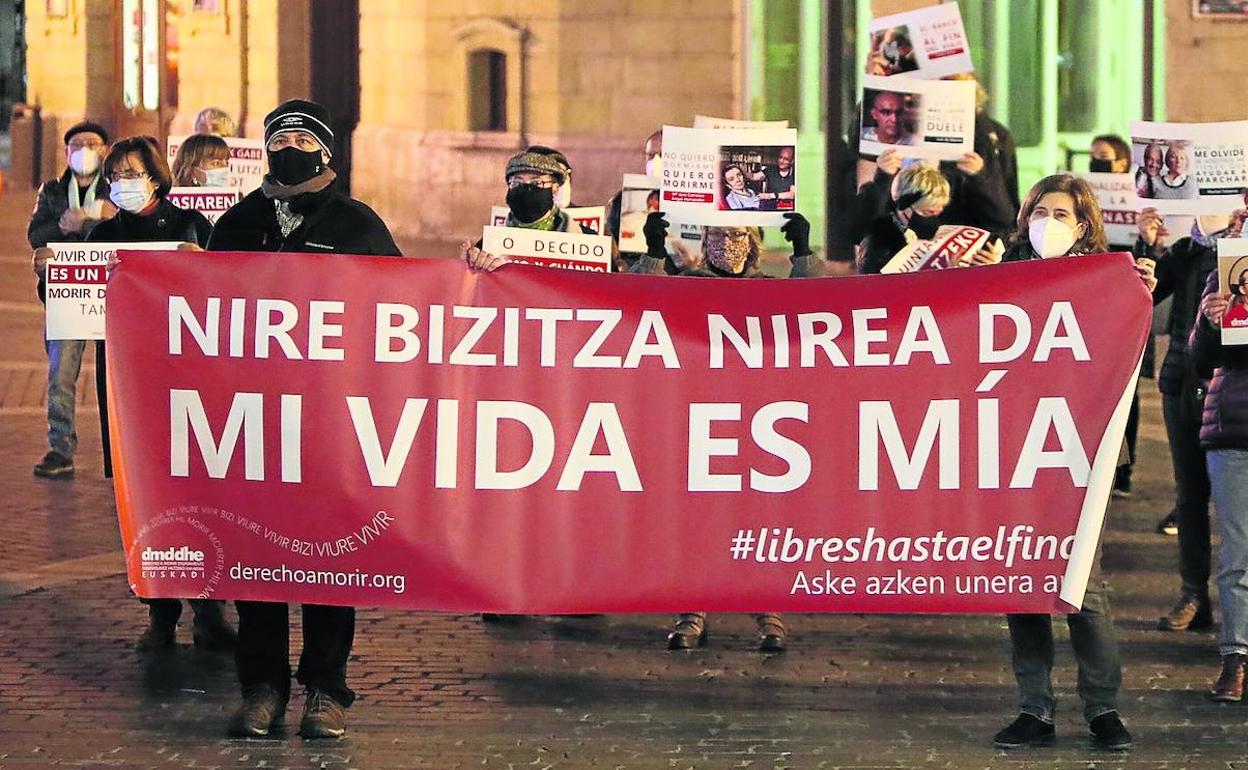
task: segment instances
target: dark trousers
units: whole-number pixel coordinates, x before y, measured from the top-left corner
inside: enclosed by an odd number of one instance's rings
[[[177,623],[181,616],[183,608],[182,601],[178,599],[146,599],[140,598],[141,602],[148,606],[150,619],[155,625],[173,626]],[[205,608],[209,608],[218,600],[206,599],[188,599],[194,611],[199,612]]]
[[[1117,711],[1117,698],[1122,679],[1120,656],[1106,589],[1100,571],[1101,551],[1098,543],[1081,610],[1066,616],[1072,646],[1077,665],[1077,691],[1083,702],[1083,715],[1088,722],[1103,714]],[[1055,650],[1051,616],[1046,614],[1013,614],[1007,616],[1011,645],[1013,669],[1019,689],[1020,710],[1051,724],[1054,720],[1056,700],[1051,681]]]
[[[1124,465],[1118,467],[1116,473],[1119,478],[1129,483],[1132,477],[1133,467],[1137,456],[1136,451],[1140,420],[1140,399],[1137,391],[1133,397],[1125,430],[1125,440],[1128,457],[1128,462]]]
[[[1180,394],[1162,394],[1163,416],[1169,441],[1175,484],[1180,574],[1183,591],[1202,597],[1207,596],[1211,571],[1210,518],[1209,510],[1210,484],[1204,453],[1199,441],[1203,403],[1203,389],[1198,392],[1196,382],[1185,382]]]
[[[323,691],[340,704],[350,706],[356,694],[346,685],[346,666],[353,642],[355,617],[355,608],[304,604],[302,609],[303,648],[296,677],[303,686]],[[238,640],[235,654],[239,680],[244,689],[257,684],[269,684],[282,694],[289,696],[291,671],[289,663],[289,609],[287,604],[266,602],[238,601]]]

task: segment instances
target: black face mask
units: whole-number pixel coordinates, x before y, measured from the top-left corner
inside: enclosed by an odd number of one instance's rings
[[[300,184],[320,174],[325,167],[321,150],[303,151],[292,145],[278,150],[268,152],[270,175],[279,183],[292,186]]]
[[[1112,173],[1113,160],[1092,158],[1089,163],[1089,171],[1095,173]]]
[[[915,234],[918,238],[926,240],[934,237],[941,223],[939,217],[925,217],[912,213],[907,225]]]
[[[522,184],[508,190],[506,201],[515,219],[520,222],[525,223],[536,222],[548,213],[554,207],[553,189],[541,187],[534,184]]]

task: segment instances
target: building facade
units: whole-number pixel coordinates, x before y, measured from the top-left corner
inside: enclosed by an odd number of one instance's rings
[[[243,136],[258,136],[266,112],[286,98],[309,97],[327,105],[336,117],[340,148],[336,162],[355,195],[373,205],[399,235],[412,238],[455,238],[473,235],[505,193],[501,172],[507,156],[528,144],[547,144],[565,151],[573,167],[573,200],[582,206],[604,202],[619,186],[621,173],[641,171],[645,135],[664,124],[689,125],[694,115],[787,120],[799,130],[800,206],[823,232],[828,136],[841,136],[857,95],[867,23],[874,16],[930,4],[928,0],[526,0],[45,0],[25,3],[26,102],[39,109],[13,125],[13,184],[23,184],[58,171],[60,134],[67,125],[88,115],[120,135],[185,133],[200,107],[219,106],[237,117]],[[1200,14],[1194,0],[964,0],[961,4],[980,80],[991,94],[990,112],[1011,127],[1019,146],[1022,186],[1058,168],[1079,166],[1091,136],[1107,130],[1126,134],[1133,119],[1196,121],[1247,118],[1244,78],[1236,77],[1237,53],[1248,41],[1248,22]]]

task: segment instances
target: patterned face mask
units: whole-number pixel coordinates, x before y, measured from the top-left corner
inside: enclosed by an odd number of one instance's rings
[[[704,240],[704,252],[707,261],[717,270],[734,275],[742,274],[753,252],[752,240],[748,231],[740,228],[708,228]]]

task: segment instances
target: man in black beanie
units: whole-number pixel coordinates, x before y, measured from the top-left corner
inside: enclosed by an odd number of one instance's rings
[[[402,256],[383,221],[367,206],[334,189],[335,174],[328,166],[334,146],[328,111],[311,101],[293,100],[284,103],[265,118],[265,135],[269,172],[259,187],[223,215],[215,227],[208,247],[209,251],[271,251]],[[239,619],[236,661],[244,702],[228,726],[232,736],[264,736],[283,719],[290,692],[288,605],[273,602],[237,601]],[[346,682],[346,667],[354,636],[354,608],[305,604],[302,608],[303,646],[296,678],[308,689],[299,732],[305,738],[336,738],[345,732],[345,711],[356,697]]]

